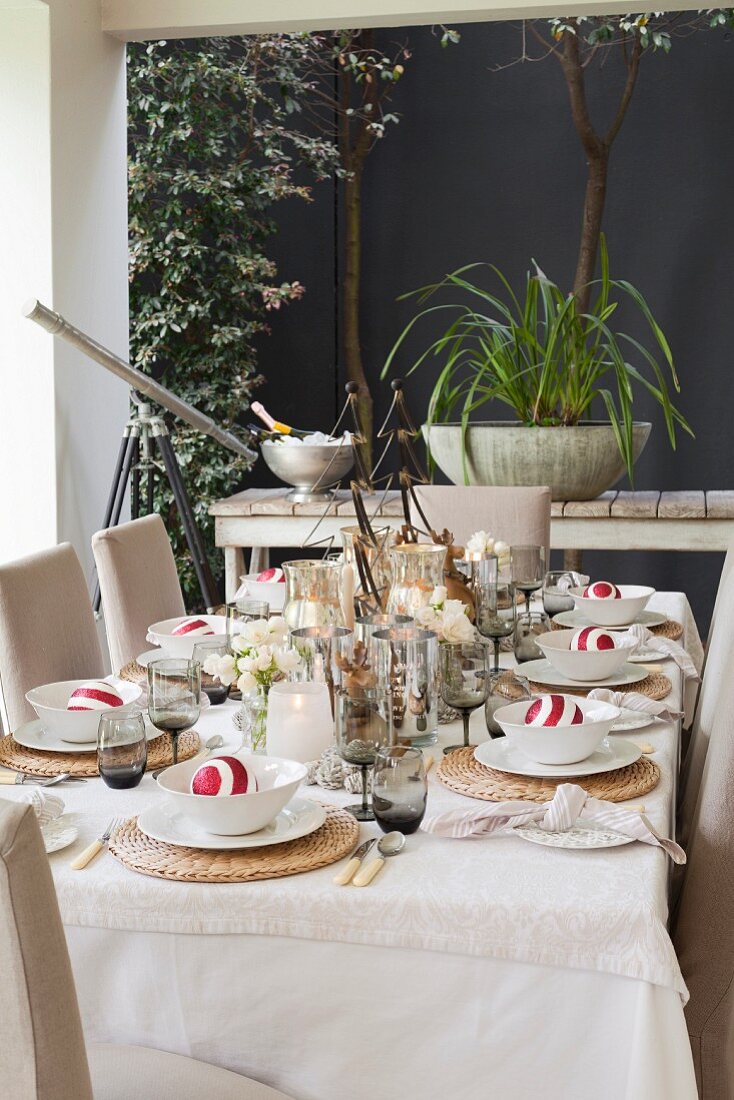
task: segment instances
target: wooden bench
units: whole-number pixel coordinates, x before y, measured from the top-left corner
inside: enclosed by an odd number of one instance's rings
[[[569,567],[577,563],[583,550],[725,551],[734,536],[734,491],[720,490],[672,492],[607,492],[595,500],[556,502],[552,504],[551,547],[564,550]],[[214,503],[208,511],[215,517],[216,545],[224,550],[227,600],[232,599],[245,568],[244,549],[251,549],[249,571],[256,572],[267,566],[269,547],[301,547],[312,544],[325,545],[332,538],[338,548],[340,528],[356,522],[351,494],[341,489],[331,504],[294,504],[286,499],[288,488],[278,489],[249,489]],[[395,490],[365,498],[369,513],[379,523],[399,526],[402,516],[400,494]]]

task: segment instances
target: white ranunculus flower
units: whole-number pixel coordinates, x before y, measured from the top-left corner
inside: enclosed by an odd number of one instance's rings
[[[269,645],[264,645],[259,648],[257,655],[254,660],[254,666],[256,671],[265,671],[269,669],[273,660],[273,647]]]
[[[231,647],[235,653],[242,654],[249,648],[251,643],[241,634],[233,638],[231,642]]]
[[[466,550],[473,553],[478,553],[493,552],[495,544],[494,540],[487,531],[481,530],[474,533],[469,539],[466,544]]]
[[[447,588],[444,586],[436,586],[434,589],[429,601],[430,604],[435,607],[439,607],[444,604],[447,598]]]
[[[301,658],[295,649],[290,648],[282,649],[283,648],[274,650],[274,660],[279,671],[286,674],[298,668],[301,663]]]
[[[441,629],[441,639],[449,643],[461,643],[472,642],[474,639],[474,628],[466,615],[463,611],[459,614],[444,614]]]
[[[256,660],[255,656],[247,655],[238,658],[236,662],[236,668],[239,673],[246,672],[251,672],[255,670],[256,666]]]
[[[275,641],[284,641],[288,634],[288,626],[284,619],[280,616],[274,616],[268,620],[268,626],[270,637]]]
[[[237,687],[243,696],[251,694],[257,690],[257,682],[252,674],[248,672],[243,672],[237,680]]]
[[[264,619],[247,621],[243,626],[242,635],[250,645],[260,645],[266,642],[269,637],[269,633],[268,620]]]

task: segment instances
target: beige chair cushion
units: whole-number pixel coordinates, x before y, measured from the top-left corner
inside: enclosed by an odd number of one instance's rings
[[[728,671],[710,684],[717,696],[697,803],[687,846],[688,861],[673,927],[673,939],[691,999],[685,1009],[701,1100],[730,1100],[734,1095],[734,653],[730,653]]]
[[[443,486],[418,484],[414,487],[417,501],[432,527],[439,532],[446,528],[453,533],[457,544],[462,545],[478,530],[487,530],[493,537],[511,544],[544,546],[548,551],[550,544],[551,490],[546,487]],[[412,516],[416,525],[421,526],[420,516]]]
[[[147,628],[153,623],[185,614],[185,608],[171,545],[162,520],[158,515],[153,514],[133,521],[97,532],[91,541],[98,573],[112,669],[116,672],[151,646],[146,640]]]
[[[71,679],[96,679],[106,674],[86,582],[79,560],[70,544],[66,543],[52,549],[0,566],[0,692],[3,704],[2,716],[4,725],[11,730],[37,716],[24,696],[28,690],[42,684]]]
[[[93,1100],[73,979],[51,873],[36,818],[30,806],[0,798],[0,1019],[2,1023],[2,1052],[0,1056],[0,1096],[11,1100]]]
[[[91,1072],[95,1100],[202,1100],[290,1100],[281,1092],[221,1068],[173,1054],[143,1047],[91,1044],[87,1051]]]

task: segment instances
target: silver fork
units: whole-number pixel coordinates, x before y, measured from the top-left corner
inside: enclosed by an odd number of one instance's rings
[[[19,785],[32,784],[43,787],[51,786],[66,782],[75,783],[82,783],[86,782],[83,778],[74,776],[70,773],[64,773],[58,776],[50,778],[36,777],[21,773],[4,772],[0,776],[0,785]]]
[[[94,841],[78,856],[69,864],[71,868],[77,870],[85,868],[109,842],[112,832],[122,824],[124,819],[113,817],[109,823],[101,836]]]

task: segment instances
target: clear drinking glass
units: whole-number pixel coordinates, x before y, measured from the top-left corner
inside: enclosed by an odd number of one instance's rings
[[[397,830],[407,835],[417,830],[425,814],[427,795],[427,782],[422,753],[419,748],[402,745],[393,745],[379,750],[375,756],[372,793],[374,817],[383,832]]]
[[[192,728],[200,714],[201,666],[197,661],[182,659],[169,658],[150,662],[148,666],[148,711],[151,722],[159,730],[169,732],[171,736],[173,763],[177,764],[177,737],[182,731]]]
[[[477,604],[476,617],[476,625],[480,635],[493,639],[495,660],[494,671],[499,671],[500,640],[513,634],[516,620],[516,597],[514,585],[510,582],[499,581],[478,586],[476,593]]]
[[[101,714],[98,728],[97,755],[99,773],[105,784],[114,789],[126,789],[134,787],[140,783],[147,765],[147,745],[144,716],[140,712],[118,716],[114,712]]]
[[[362,782],[362,800],[360,804],[344,807],[360,821],[370,821],[376,819],[368,801],[368,768],[374,764],[377,751],[393,743],[392,702],[390,694],[380,689],[367,689],[360,696],[350,695],[343,691],[338,692],[336,698],[336,738],[338,751],[344,762],[360,766]]]
[[[270,613],[270,605],[265,601],[255,600],[249,597],[242,597],[226,605],[227,633],[227,640],[230,647],[232,639],[241,633],[242,625],[249,621],[261,619],[268,620]]]
[[[489,685],[488,651],[485,645],[478,643],[443,643],[439,647],[440,675],[440,689],[443,700],[462,716],[464,736],[463,744],[444,747],[444,755],[460,748],[469,746],[469,722],[472,711],[483,705],[487,697]]]
[[[373,632],[370,644],[369,658],[377,674],[380,687],[392,693],[393,721],[397,740],[421,746],[433,744],[437,741],[438,717],[438,640],[435,633],[410,625],[403,627],[391,627]]]
[[[203,641],[195,644],[193,649],[192,660],[201,664],[201,689],[207,696],[212,705],[219,705],[227,699],[229,692],[229,686],[223,684],[214,676],[204,671],[204,666],[207,659],[212,656],[228,656],[231,647],[226,643],[219,641]]]
[[[299,559],[282,563],[285,576],[286,594],[283,615],[290,629],[332,626],[344,626],[344,615],[341,600],[342,563],[330,560]]]
[[[543,658],[544,654],[537,644],[537,636],[550,632],[551,626],[549,616],[543,611],[529,611],[517,619],[514,634],[513,644],[515,659],[520,663]]]
[[[546,571],[543,584],[542,595],[544,609],[548,615],[553,616],[565,611],[572,611],[575,605],[573,597],[568,594],[569,588],[584,587],[588,582],[590,577],[568,570]]]

